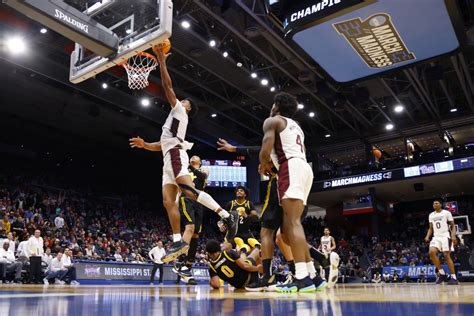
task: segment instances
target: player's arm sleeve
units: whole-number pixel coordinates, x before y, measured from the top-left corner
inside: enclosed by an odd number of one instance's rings
[[[226,206],[226,210],[229,211],[231,210],[231,201],[229,201]]]
[[[240,155],[251,156],[257,156],[260,150],[260,146],[237,146],[236,149],[236,153]]]

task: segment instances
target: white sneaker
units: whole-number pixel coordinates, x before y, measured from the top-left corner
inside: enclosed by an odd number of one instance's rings
[[[65,283],[65,282],[58,279],[56,279],[55,282],[55,284],[62,285],[66,284]]]
[[[70,284],[73,285],[80,285],[80,283],[78,281],[74,280],[73,281],[72,280]]]
[[[46,277],[45,279],[44,277],[43,281],[44,285],[49,285],[49,283]]]

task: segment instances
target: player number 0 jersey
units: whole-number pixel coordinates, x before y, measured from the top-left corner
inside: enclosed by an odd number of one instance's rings
[[[451,234],[450,233],[448,222],[453,220],[452,213],[446,210],[441,210],[439,213],[435,211],[431,212],[429,216],[429,223],[431,223],[433,227],[434,234],[432,235],[435,237],[445,237],[450,238]]]

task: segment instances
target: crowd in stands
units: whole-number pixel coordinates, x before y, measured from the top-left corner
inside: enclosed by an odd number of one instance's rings
[[[50,270],[53,258],[57,258],[55,269],[66,270],[57,263],[65,257],[71,260],[101,260],[138,263],[150,262],[148,254],[160,239],[166,246],[171,243],[171,233],[165,213],[158,215],[151,211],[140,209],[137,199],[132,198],[118,199],[99,198],[93,195],[55,188],[42,184],[27,184],[20,177],[0,184],[0,213],[1,217],[0,244],[0,263],[4,252],[11,252],[14,256],[2,260],[10,264],[8,272],[18,272],[18,262],[24,267],[31,254],[25,245],[39,229],[42,239],[43,247],[41,252],[44,272],[58,272]],[[347,236],[343,229],[332,229],[331,233],[337,242],[336,252],[340,255],[340,275],[371,279],[366,269],[402,265],[421,265],[430,264],[427,246],[422,240],[428,226],[425,216],[421,218],[410,218],[390,224],[391,230],[385,231],[380,238],[363,238],[355,236]],[[317,247],[326,224],[322,218],[307,217],[303,223],[310,244]],[[216,225],[210,221],[204,228],[197,254],[196,265],[207,265],[204,247],[207,239],[220,237]],[[277,251],[273,265],[281,274],[288,269],[282,255]],[[362,264],[363,257],[367,259],[367,264]],[[9,248],[4,249],[5,240]],[[18,274],[13,278],[18,281]]]

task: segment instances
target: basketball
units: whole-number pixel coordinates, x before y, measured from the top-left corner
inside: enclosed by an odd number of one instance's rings
[[[380,159],[382,156],[382,152],[378,149],[374,147],[373,147],[372,151],[374,156],[378,159]]]
[[[171,49],[171,44],[169,39],[166,39],[164,42],[159,44],[159,48],[160,47],[162,52],[165,54],[169,53]]]

